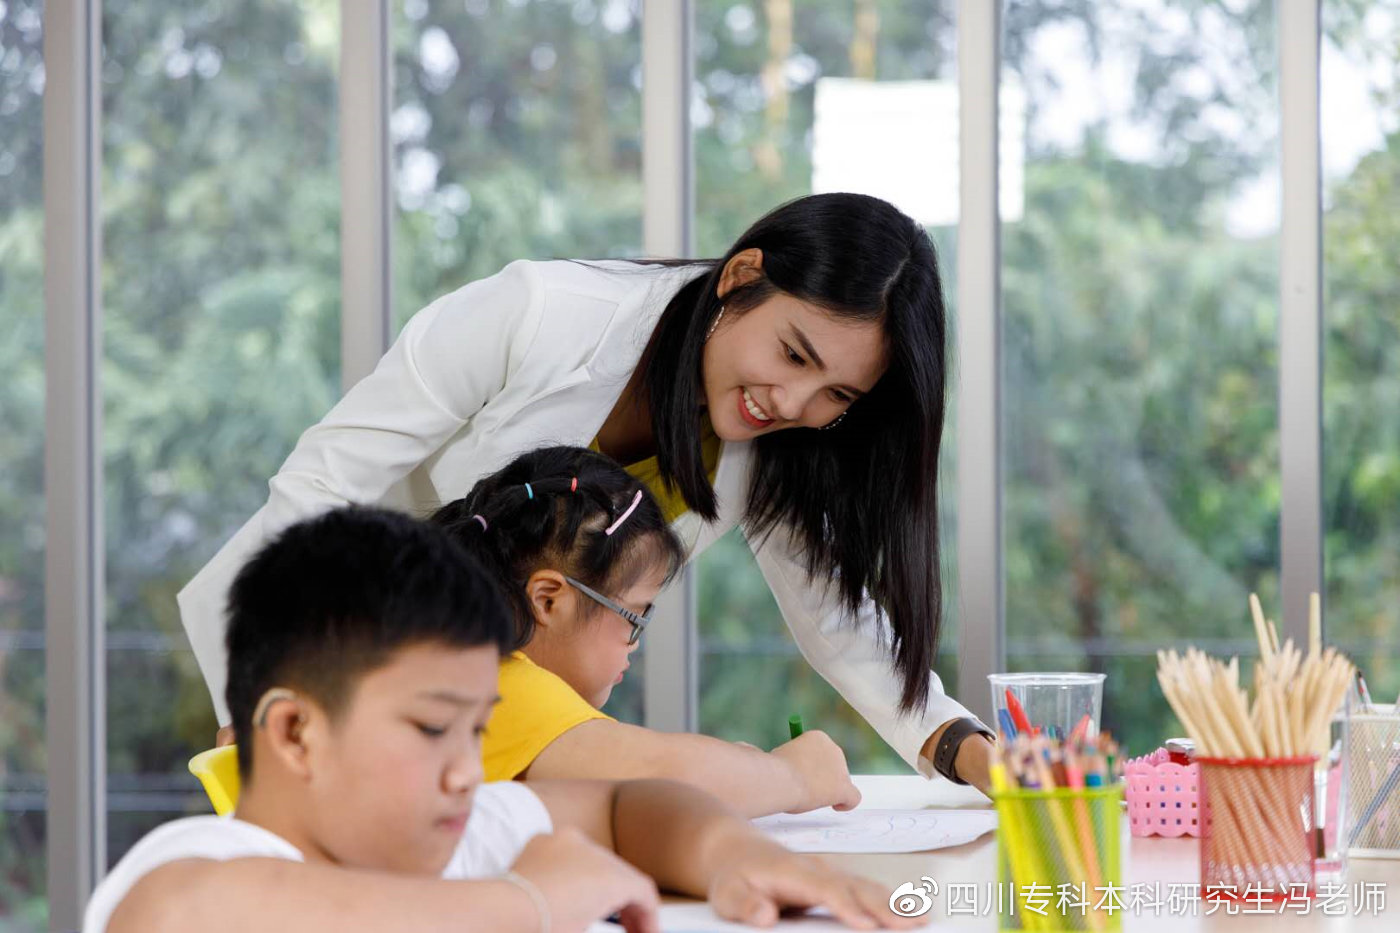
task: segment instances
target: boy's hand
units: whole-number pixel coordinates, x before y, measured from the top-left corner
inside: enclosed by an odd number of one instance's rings
[[[551,931],[582,931],[591,923],[617,913],[627,933],[660,933],[658,891],[652,879],[624,861],[611,851],[598,846],[577,829],[564,828],[551,835],[537,836],[530,841],[512,867],[515,872],[536,885],[549,905]]]
[[[853,809],[860,802],[861,794],[851,781],[843,751],[823,732],[813,729],[772,750],[772,754],[789,767],[800,790],[798,803],[786,812],[799,813],[826,806],[842,811]]]
[[[818,857],[792,853],[766,839],[745,843],[713,879],[709,894],[711,908],[723,919],[760,927],[771,927],[778,921],[780,911],[790,908],[825,908],[838,920],[855,929],[913,929],[926,925],[927,917],[910,918],[897,914],[889,908],[891,890],[872,881],[831,867]]]

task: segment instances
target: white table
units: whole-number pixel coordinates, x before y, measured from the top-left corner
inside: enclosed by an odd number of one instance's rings
[[[1352,860],[1345,881],[1349,895],[1354,884],[1377,883],[1385,885],[1385,911],[1379,915],[1355,914],[1350,904],[1345,916],[1303,915],[1291,911],[1280,915],[1246,915],[1242,904],[1238,915],[1228,915],[1222,904],[1213,916],[1205,913],[1211,905],[1199,904],[1194,912],[1172,917],[1164,906],[1160,915],[1124,913],[1123,932],[1160,931],[1183,933],[1204,930],[1234,933],[1306,931],[1400,933],[1400,860]],[[925,875],[938,882],[939,888],[928,915],[931,930],[964,929],[995,931],[999,922],[994,907],[983,916],[950,915],[949,886],[975,884],[980,890],[979,911],[987,900],[988,885],[996,892],[996,834],[988,834],[975,842],[958,847],[922,853],[895,855],[869,854],[828,856],[829,860],[886,884],[891,892],[903,882],[918,884]],[[1126,817],[1123,821],[1124,885],[1159,883],[1162,901],[1166,902],[1171,884],[1198,884],[1198,838],[1131,838]],[[930,807],[990,808],[990,801],[978,792],[940,780],[931,782],[916,776],[860,776],[855,779],[863,794],[862,806],[878,809],[910,809]]]

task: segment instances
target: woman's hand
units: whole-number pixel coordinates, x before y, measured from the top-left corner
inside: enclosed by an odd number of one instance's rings
[[[723,919],[760,927],[771,927],[778,921],[781,910],[799,908],[826,908],[839,921],[855,929],[912,929],[925,925],[927,918],[907,918],[889,909],[891,890],[872,881],[832,867],[816,856],[792,853],[767,839],[747,840],[730,853],[725,866],[713,878],[708,897],[713,910]]]
[[[843,811],[852,809],[860,803],[861,793],[852,782],[843,751],[823,731],[811,730],[774,749],[771,754],[789,768],[798,791],[797,801],[786,812],[799,813],[826,806]]]
[[[230,725],[219,728],[216,734],[215,747],[224,747],[235,743],[235,735],[233,727]]]

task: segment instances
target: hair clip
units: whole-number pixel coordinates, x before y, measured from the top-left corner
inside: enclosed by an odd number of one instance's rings
[[[606,536],[610,536],[621,526],[637,507],[642,497],[643,493],[641,489],[638,489],[635,494],[630,505],[618,519],[610,526],[604,532]]]
[[[526,482],[524,486],[527,491],[528,498],[531,500],[534,498],[533,491],[530,483]]]
[[[474,514],[470,518],[477,521],[481,524],[483,531],[489,530],[489,526],[487,521],[481,514]]]
[[[576,476],[571,479],[571,483],[570,492],[572,493],[577,491],[578,481]]]

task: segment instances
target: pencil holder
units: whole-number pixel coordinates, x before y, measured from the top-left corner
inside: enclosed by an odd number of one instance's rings
[[[999,906],[1001,931],[1120,931],[1121,917],[1127,905],[1121,867],[1120,840],[1121,784],[1101,788],[1003,791],[993,794],[999,822],[998,841],[998,872],[1005,899]]]
[[[1126,799],[1131,834],[1136,837],[1156,836],[1171,837],[1200,836],[1199,786],[1200,766],[1195,762],[1184,766],[1170,761],[1166,749],[1159,749],[1149,755],[1128,760],[1125,764]]]
[[[1283,901],[1314,890],[1313,789],[1314,756],[1273,759],[1230,759],[1200,756],[1203,822],[1200,863],[1202,894],[1218,899],[1261,898]]]
[[[1353,708],[1349,722],[1344,749],[1348,809],[1353,815],[1349,833],[1348,856],[1362,858],[1400,858],[1400,716],[1395,707],[1375,705],[1361,710]]]

